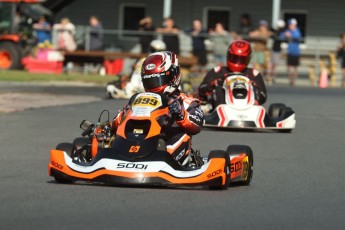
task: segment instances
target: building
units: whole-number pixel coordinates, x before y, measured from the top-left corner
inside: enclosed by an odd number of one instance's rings
[[[66,7],[60,7],[56,15],[56,19],[68,16],[75,25],[88,25],[88,18],[92,15],[98,15],[102,20],[104,28],[108,30],[117,30],[112,32],[112,36],[108,35],[107,43],[123,49],[127,49],[137,43],[137,37],[118,32],[122,30],[135,30],[139,20],[146,15],[152,16],[156,26],[161,26],[162,21],[164,16],[170,16],[175,19],[176,24],[183,30],[191,27],[191,23],[193,19],[201,19],[206,27],[211,28],[216,20],[221,20],[224,22],[227,29],[233,31],[238,29],[240,14],[247,13],[251,16],[254,28],[258,23],[260,19],[264,19],[270,22],[276,18],[282,18],[287,19],[294,16],[299,22],[299,26],[306,39],[305,44],[311,48],[324,46],[326,50],[335,47],[339,34],[345,31],[344,25],[345,17],[343,10],[345,7],[345,1],[333,0],[326,1],[322,0],[307,1],[305,0],[262,0],[258,1],[252,0],[156,0],[100,0],[96,1],[92,0],[76,0],[69,1]],[[65,2],[60,0],[55,2]],[[113,36],[116,32],[117,36]]]

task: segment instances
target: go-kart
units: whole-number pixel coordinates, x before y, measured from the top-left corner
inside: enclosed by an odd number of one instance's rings
[[[253,86],[251,83],[250,79],[242,75],[234,75],[226,77],[223,83],[223,88],[225,91],[225,104],[221,104],[219,105],[208,113],[206,111],[204,127],[213,127],[241,129],[261,129],[275,130],[281,132],[291,132],[296,126],[295,113],[292,109],[284,104],[280,103],[271,104],[267,113],[263,106],[255,104],[255,94]],[[205,102],[203,107],[210,111],[211,105]]]
[[[140,93],[134,99],[131,105],[127,107],[126,114],[116,131],[116,135],[113,135],[109,120],[109,111],[108,115],[108,121],[101,122],[102,112],[96,124],[83,120],[80,126],[83,130],[82,137],[76,139],[71,143],[59,143],[55,149],[50,151],[50,161],[48,165],[48,174],[61,183],[71,183],[79,180],[93,182],[99,182],[120,185],[171,186],[207,186],[212,189],[226,189],[231,185],[250,185],[253,173],[253,154],[250,147],[242,145],[230,145],[226,151],[220,150],[211,151],[206,158],[201,157],[200,152],[191,150],[189,154],[189,164],[183,165],[175,160],[169,151],[166,138],[168,129],[174,123],[174,119],[169,113],[168,106],[168,98],[164,95],[149,93]],[[175,147],[181,144],[180,140],[175,142]]]

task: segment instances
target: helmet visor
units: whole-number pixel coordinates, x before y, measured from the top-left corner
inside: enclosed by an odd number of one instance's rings
[[[143,75],[142,78],[143,85],[146,90],[148,90],[156,88],[169,84],[171,77],[165,74],[167,73],[165,72],[161,73],[153,74],[146,75]]]
[[[241,64],[248,65],[248,64],[250,60],[250,56],[241,56],[234,54],[228,54],[228,61],[235,64]]]

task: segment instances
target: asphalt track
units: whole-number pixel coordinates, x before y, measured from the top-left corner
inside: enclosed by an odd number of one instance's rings
[[[0,114],[1,133],[0,138],[0,229],[232,229],[345,229],[345,175],[344,171],[345,159],[344,143],[345,117],[345,91],[337,89],[325,90],[306,88],[270,87],[268,103],[279,102],[289,104],[297,113],[297,127],[291,134],[250,132],[233,132],[218,130],[204,130],[194,138],[194,146],[206,154],[213,149],[225,149],[230,144],[248,144],[254,151],[255,164],[253,180],[249,187],[232,187],[225,191],[214,191],[198,189],[137,188],[82,184],[65,185],[56,183],[47,174],[47,166],[49,159],[49,149],[54,147],[60,142],[69,141],[80,135],[79,124],[82,119],[96,120],[100,111],[104,109],[112,110],[112,117],[125,101],[121,100],[105,100],[101,102],[78,105],[51,107],[7,114]],[[101,89],[88,88],[90,94],[100,95]],[[85,93],[85,89],[78,92]]]

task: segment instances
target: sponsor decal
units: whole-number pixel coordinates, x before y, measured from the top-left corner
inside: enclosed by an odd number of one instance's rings
[[[208,180],[209,179],[216,176],[217,175],[223,172],[222,171],[221,169],[218,170],[213,172],[207,175]]]
[[[201,120],[198,116],[194,115],[189,115],[190,121],[191,119],[194,123],[198,123],[202,121]]]
[[[131,146],[129,152],[132,153],[137,153],[139,151],[140,147],[141,146]]]
[[[178,155],[176,158],[176,160],[180,160],[185,154],[185,149],[183,149]]]
[[[242,170],[242,162],[240,161],[238,161],[234,163],[231,163],[231,173],[237,172],[241,170]]]
[[[123,168],[130,169],[144,169],[146,170],[148,166],[147,164],[143,164],[129,163],[118,163],[116,167],[116,168],[120,168],[125,169]]]
[[[158,77],[166,75],[166,73],[157,73],[153,74],[145,75],[141,78],[146,79],[151,78]]]
[[[52,161],[51,164],[55,167],[59,169],[63,169],[63,166],[59,164],[54,161]]]
[[[242,114],[238,114],[237,117],[242,120],[246,119],[248,117],[246,115]]]
[[[156,65],[152,63],[147,65],[146,65],[145,69],[148,70],[154,70],[152,69],[156,68]]]
[[[156,107],[158,103],[158,107],[159,105],[159,100],[157,98],[149,96],[142,96],[138,98],[134,101],[133,106],[145,106]]]

